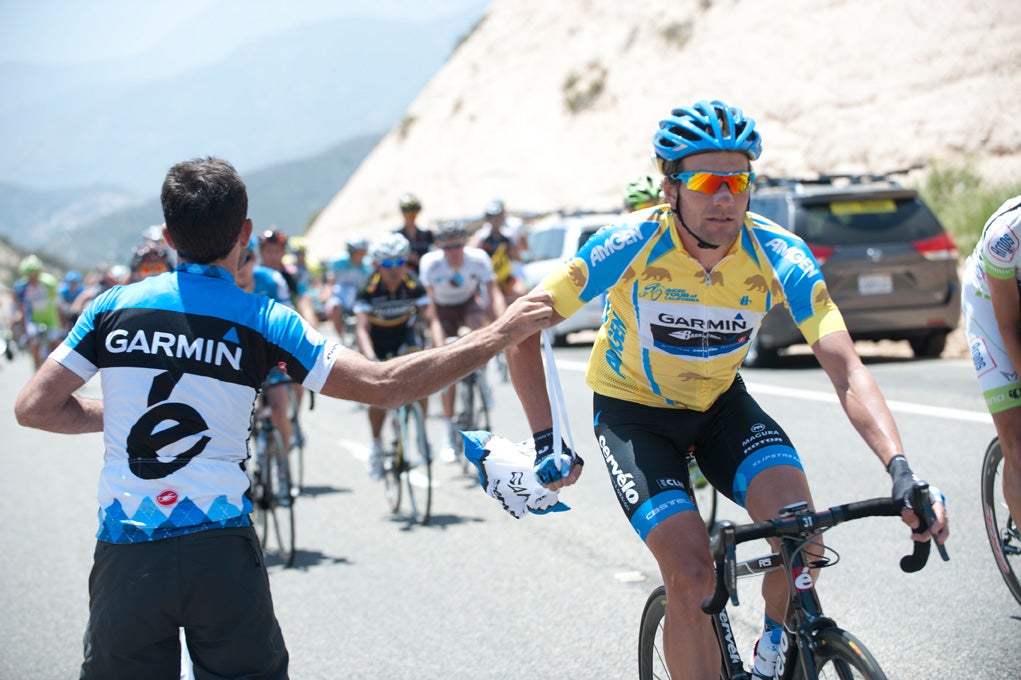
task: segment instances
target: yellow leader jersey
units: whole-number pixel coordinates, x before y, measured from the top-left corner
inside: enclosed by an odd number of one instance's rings
[[[732,383],[748,349],[750,339],[765,313],[778,304],[785,304],[809,345],[828,333],[846,329],[842,316],[830,297],[818,264],[801,238],[758,215],[748,212],[740,235],[724,258],[709,273],[685,250],[672,219],[672,212],[666,204],[630,214],[596,232],[571,260],[546,277],[541,284],[553,297],[555,312],[567,318],[587,302],[605,293],[603,321],[590,358],[586,378],[588,385],[598,394],[653,406],[706,410]]]

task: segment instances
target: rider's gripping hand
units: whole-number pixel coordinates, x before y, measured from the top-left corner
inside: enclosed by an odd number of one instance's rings
[[[546,487],[556,489],[576,481],[580,468],[584,463],[583,459],[572,451],[565,443],[561,442],[560,465],[559,470],[554,452],[553,432],[551,428],[533,434],[533,440],[535,449],[534,472],[540,483]]]
[[[914,511],[922,512],[923,508],[912,508],[911,497],[913,486],[921,481],[912,471],[904,456],[896,455],[886,467],[893,484],[891,496],[897,507],[903,509],[902,518],[913,529],[918,529],[920,523]],[[929,486],[929,494],[933,516],[929,520],[925,531],[915,536],[915,540],[927,540],[931,536],[940,544],[944,543],[949,535],[949,529],[946,508],[946,500],[943,494],[938,488]]]

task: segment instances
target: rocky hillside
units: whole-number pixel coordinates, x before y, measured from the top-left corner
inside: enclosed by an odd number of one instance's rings
[[[407,110],[404,120],[385,137],[310,228],[312,254],[325,256],[341,250],[347,233],[369,234],[398,224],[397,196],[404,191],[415,191],[424,203],[423,221],[478,213],[492,196],[502,196],[511,212],[541,212],[561,208],[619,208],[621,189],[632,177],[652,170],[650,140],[657,123],[672,107],[707,98],[722,98],[757,119],[764,138],[764,152],[756,171],[778,174],[829,172],[879,172],[921,163],[969,164],[985,177],[1021,172],[1021,3],[1011,0],[950,0],[937,6],[923,0],[652,0],[629,4],[617,0],[494,0],[488,15]]]

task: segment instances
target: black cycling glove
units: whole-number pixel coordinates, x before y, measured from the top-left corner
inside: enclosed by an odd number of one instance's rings
[[[886,468],[893,482],[891,498],[899,509],[911,508],[910,498],[914,484],[920,480],[912,471],[906,459],[903,455],[894,456]]]
[[[561,440],[560,469],[558,469],[554,451],[553,430],[550,428],[534,434],[533,439],[535,450],[535,457],[533,470],[538,480],[544,485],[558,481],[569,474],[574,464],[583,464],[583,460],[576,454]]]

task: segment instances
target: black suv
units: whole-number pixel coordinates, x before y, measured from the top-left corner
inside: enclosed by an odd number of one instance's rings
[[[821,266],[831,296],[842,312],[850,334],[856,340],[908,340],[916,357],[936,358],[944,350],[947,334],[957,327],[960,317],[958,249],[933,212],[913,189],[901,186],[889,178],[905,170],[878,175],[823,175],[817,178],[757,177],[749,209],[796,233],[805,240]],[[779,350],[804,341],[785,306],[776,307],[766,315],[745,359],[745,366],[767,366],[775,360]]]

